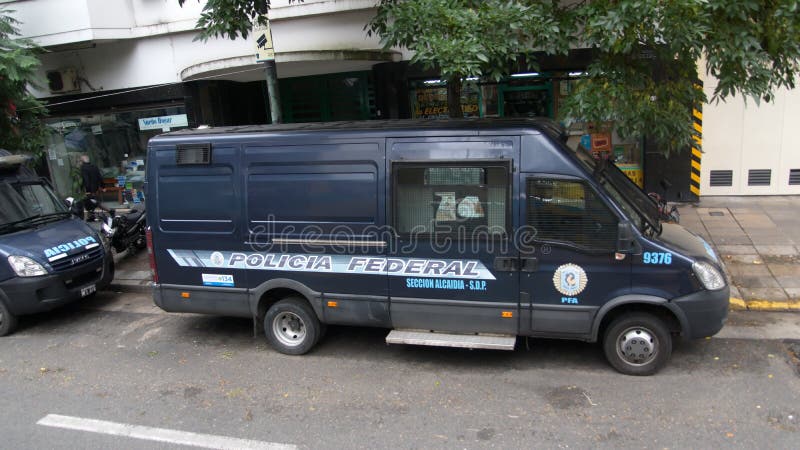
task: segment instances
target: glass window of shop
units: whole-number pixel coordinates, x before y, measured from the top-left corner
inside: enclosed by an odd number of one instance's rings
[[[149,108],[82,115],[65,116],[48,119],[48,125],[52,130],[48,152],[48,162],[53,183],[60,196],[76,195],[80,198],[83,191],[80,174],[81,156],[86,154],[92,163],[98,167],[103,178],[103,189],[100,194],[102,202],[111,207],[126,203],[136,202],[144,200],[142,189],[145,173],[147,143],[149,139],[161,133],[187,127],[188,123],[185,108],[182,104]]]
[[[463,82],[461,101],[464,117],[545,117],[556,118],[563,103],[583,76],[583,71],[550,71],[544,72],[516,73],[498,82],[489,82],[476,79],[468,79]],[[617,134],[613,123],[594,124],[581,121],[572,121],[569,130],[572,147],[582,146],[598,158],[610,159],[628,176],[641,187],[643,182],[642,148],[640,139],[622,137]],[[447,103],[447,85],[442,79],[410,80],[409,85],[412,118],[445,118],[449,117]]]

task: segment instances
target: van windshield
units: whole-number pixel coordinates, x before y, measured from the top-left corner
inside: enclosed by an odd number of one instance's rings
[[[650,227],[655,233],[661,233],[657,204],[616,166],[608,161],[595,159],[587,150],[580,146],[574,152],[581,163],[592,173],[594,177],[610,194],[619,205],[628,215],[636,227],[644,231],[644,226]]]
[[[0,233],[6,233],[44,221],[57,220],[70,214],[63,203],[59,201],[49,188],[40,182],[0,182]]]

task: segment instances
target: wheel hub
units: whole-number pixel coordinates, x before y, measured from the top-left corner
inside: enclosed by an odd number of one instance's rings
[[[304,323],[299,316],[291,312],[283,312],[276,317],[273,322],[273,328],[274,334],[281,343],[288,346],[296,346],[300,345],[304,342],[306,335],[306,328]]]
[[[653,332],[643,327],[632,327],[622,333],[617,348],[618,353],[621,358],[630,364],[637,365],[643,365],[648,363],[656,356],[658,349],[658,342]]]

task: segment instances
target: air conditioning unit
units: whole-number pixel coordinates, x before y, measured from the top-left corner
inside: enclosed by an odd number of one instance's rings
[[[46,72],[49,91],[54,94],[80,91],[80,86],[77,72],[75,68],[65,68]]]

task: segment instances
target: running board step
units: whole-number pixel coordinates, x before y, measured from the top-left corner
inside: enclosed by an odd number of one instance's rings
[[[516,336],[512,335],[495,335],[457,334],[442,332],[411,330],[392,330],[386,337],[386,344],[402,344],[447,347],[453,347],[475,349],[514,350],[516,340]]]

